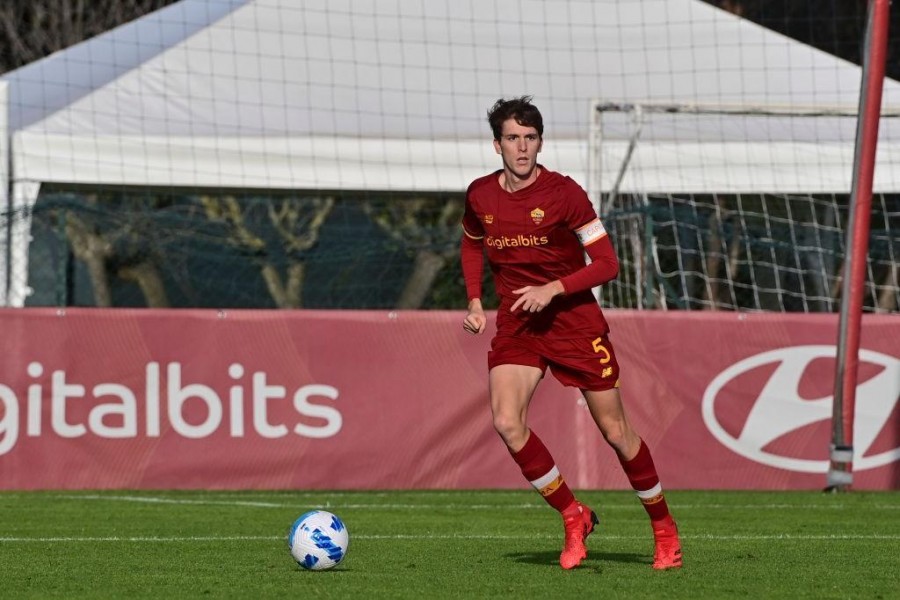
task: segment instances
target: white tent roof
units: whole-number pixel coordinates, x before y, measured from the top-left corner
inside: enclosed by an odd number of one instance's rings
[[[595,125],[594,102],[661,103],[761,106],[856,107],[862,69],[695,0],[185,0],[0,77],[0,110],[6,99],[10,144],[0,143],[0,184],[12,179],[13,207],[30,206],[43,182],[151,186],[428,191],[463,190],[469,181],[499,166],[484,115],[496,98],[532,94],[546,121],[543,164],[572,176],[594,194],[613,187],[635,125],[622,113],[608,113]],[[708,192],[849,192],[856,119],[766,118],[716,114],[690,116],[662,113],[648,116],[619,191]],[[28,220],[13,221],[11,239],[0,229],[0,244],[12,247],[9,286],[0,280],[0,305],[22,306],[27,295]],[[882,119],[875,191],[900,191],[900,138],[893,120]],[[886,80],[883,106],[900,107],[900,85]],[[7,185],[0,185],[0,205],[6,203]],[[0,253],[0,273],[6,273],[6,253]]]
[[[611,187],[629,133],[613,118],[601,151],[605,168],[598,178],[588,152],[592,100],[604,101],[856,107],[860,84],[860,68],[695,0],[495,0],[479,2],[401,0],[186,0],[8,74],[14,181],[307,189],[462,190],[470,179],[498,166],[484,114],[496,97],[533,94],[546,122],[544,163],[588,185]],[[849,191],[856,119],[835,120],[824,128],[805,120],[791,121],[715,115],[683,120],[669,115],[648,120],[622,189],[674,191]],[[889,169],[877,169],[877,188],[897,190],[900,182]],[[900,87],[890,80],[885,87],[885,105],[900,105]],[[881,145],[886,164],[898,162],[888,140]],[[743,174],[734,166],[750,159],[757,166]]]

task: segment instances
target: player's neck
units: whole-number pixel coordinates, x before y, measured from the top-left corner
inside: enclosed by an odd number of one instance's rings
[[[526,178],[520,178],[507,169],[504,169],[499,178],[499,183],[503,189],[510,193],[516,192],[529,186],[535,182],[541,173],[541,168],[536,165]]]

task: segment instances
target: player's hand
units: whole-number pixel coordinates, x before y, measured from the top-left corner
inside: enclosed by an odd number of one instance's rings
[[[541,311],[548,306],[555,296],[563,293],[564,289],[562,285],[558,280],[541,286],[526,286],[513,291],[514,295],[518,293],[519,297],[509,310],[515,312],[519,308],[532,313]]]
[[[474,299],[469,303],[468,314],[464,320],[463,327],[465,331],[474,334],[481,334],[485,330],[487,321],[485,314],[482,308],[480,300]]]

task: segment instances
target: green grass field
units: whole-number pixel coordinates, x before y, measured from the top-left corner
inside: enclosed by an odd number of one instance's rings
[[[532,491],[266,492],[0,492],[0,597],[9,598],[183,598],[547,598],[900,598],[900,492],[871,493],[670,491],[667,495],[680,526],[686,565],[680,571],[652,571],[652,539],[646,515],[631,492],[584,491],[578,497],[596,509],[602,524],[589,540],[589,556],[579,569],[563,572],[557,563],[562,537],[561,519]],[[350,530],[351,544],[347,559],[332,571],[306,572],[294,564],[284,537],[294,518],[312,508],[327,508],[342,517]]]

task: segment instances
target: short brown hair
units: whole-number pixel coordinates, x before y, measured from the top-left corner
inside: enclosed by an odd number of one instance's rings
[[[535,128],[541,138],[543,133],[543,123],[542,116],[538,108],[531,103],[533,96],[523,96],[511,99],[498,99],[487,113],[495,141],[501,139],[503,123],[509,119],[513,119],[520,125]]]

